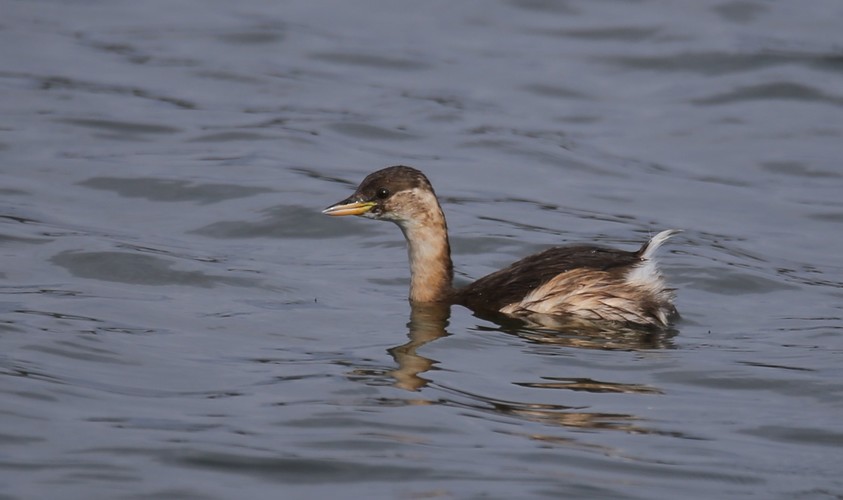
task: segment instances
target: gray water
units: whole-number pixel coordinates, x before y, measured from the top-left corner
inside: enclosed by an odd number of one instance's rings
[[[843,4],[835,0],[803,2],[723,1],[425,1],[0,1],[0,391],[0,497],[84,499],[373,498],[843,498],[843,200]],[[633,250],[659,229],[684,229],[659,253],[666,279],[677,291],[683,321],[664,334],[555,332],[493,323],[464,310],[412,310],[406,300],[408,273],[403,238],[392,224],[324,217],[319,210],[347,196],[366,173],[393,164],[416,165],[432,178],[449,221],[459,281],[466,282],[549,245],[589,241]]]

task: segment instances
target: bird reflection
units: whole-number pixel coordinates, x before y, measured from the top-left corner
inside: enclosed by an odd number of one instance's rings
[[[419,374],[429,371],[438,362],[418,354],[417,349],[435,340],[449,335],[446,330],[450,313],[450,306],[446,304],[434,303],[412,304],[410,320],[407,325],[409,329],[409,342],[392,348],[388,351],[399,367],[389,373],[395,380],[394,386],[407,390],[418,391],[430,382]]]
[[[633,324],[621,325],[615,322],[604,322],[543,315],[522,318],[517,324],[510,321],[501,322],[500,330],[517,336],[536,344],[604,350],[641,350],[670,349],[674,347],[672,339],[679,333],[676,328],[652,328]]]
[[[604,350],[647,350],[673,348],[672,339],[679,331],[673,329],[655,329],[631,325],[626,326],[613,322],[598,322],[539,315],[523,319],[515,319],[502,315],[477,317],[496,322],[496,327],[477,327],[517,336],[539,346],[546,345],[556,348],[560,346]],[[449,304],[431,303],[412,303],[410,319],[407,325],[409,342],[388,350],[398,367],[388,373],[394,380],[394,386],[411,391],[417,391],[425,387],[429,382],[422,374],[434,368],[438,362],[418,354],[418,349],[431,342],[449,335],[447,331],[451,311]],[[573,383],[553,383],[541,382],[527,385],[531,387],[577,390],[587,387],[590,392],[659,392],[648,388],[631,385],[578,379]],[[556,354],[561,352],[543,350],[542,354]]]
[[[567,322],[555,317],[553,328],[547,323],[515,321],[510,318],[483,318],[496,321],[497,325],[486,329],[520,337],[535,345],[543,355],[561,354],[565,347],[595,349],[652,350],[672,347],[671,338],[678,333],[674,330],[653,330],[621,327],[616,323],[599,324],[592,322]],[[587,407],[581,407],[523,401],[504,400],[459,389],[450,384],[437,381],[434,388],[448,395],[434,400],[413,399],[411,404],[440,404],[497,415],[507,415],[530,421],[571,428],[608,429],[635,433],[660,434],[665,432],[643,426],[640,418],[632,414],[589,411]],[[450,335],[447,331],[451,312],[448,304],[412,304],[410,319],[407,324],[409,341],[388,350],[397,366],[391,370],[358,370],[357,375],[367,373],[382,381],[384,375],[391,379],[392,386],[410,391],[419,391],[432,384],[423,374],[436,368],[438,361],[419,354],[419,349],[436,340]],[[589,393],[659,395],[663,393],[659,388],[642,384],[623,383],[583,378],[569,378],[545,376],[536,381],[511,383],[522,387],[537,390],[548,389]],[[571,439],[549,434],[529,434],[530,439],[551,442]]]

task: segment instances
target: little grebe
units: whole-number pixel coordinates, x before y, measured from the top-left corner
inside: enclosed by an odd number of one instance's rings
[[[589,245],[555,247],[522,259],[463,288],[456,289],[452,287],[453,270],[446,221],[432,186],[423,173],[408,166],[394,166],[374,172],[365,178],[352,196],[325,209],[323,213],[334,216],[356,215],[374,219],[392,221],[400,227],[407,241],[411,272],[410,301],[417,303],[439,302],[460,304],[476,311],[524,317],[538,314],[570,316],[588,320],[602,320],[649,326],[665,327],[678,313],[672,303],[674,292],[666,287],[652,257],[658,247],[679,231],[671,230],[659,232],[637,251],[625,251]]]

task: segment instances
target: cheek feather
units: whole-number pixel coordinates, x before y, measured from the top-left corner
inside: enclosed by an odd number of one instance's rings
[[[435,195],[428,190],[417,188],[396,193],[383,203],[383,212],[380,218],[396,222],[401,225],[436,226],[441,226],[444,218]]]

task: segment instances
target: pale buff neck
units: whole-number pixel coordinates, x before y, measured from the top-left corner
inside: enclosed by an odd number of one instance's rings
[[[411,273],[410,300],[417,303],[438,302],[447,301],[452,293],[453,266],[450,255],[450,248],[447,231],[447,226],[441,209],[436,205],[436,210],[428,212],[424,218],[399,224],[408,243],[408,253]]]

